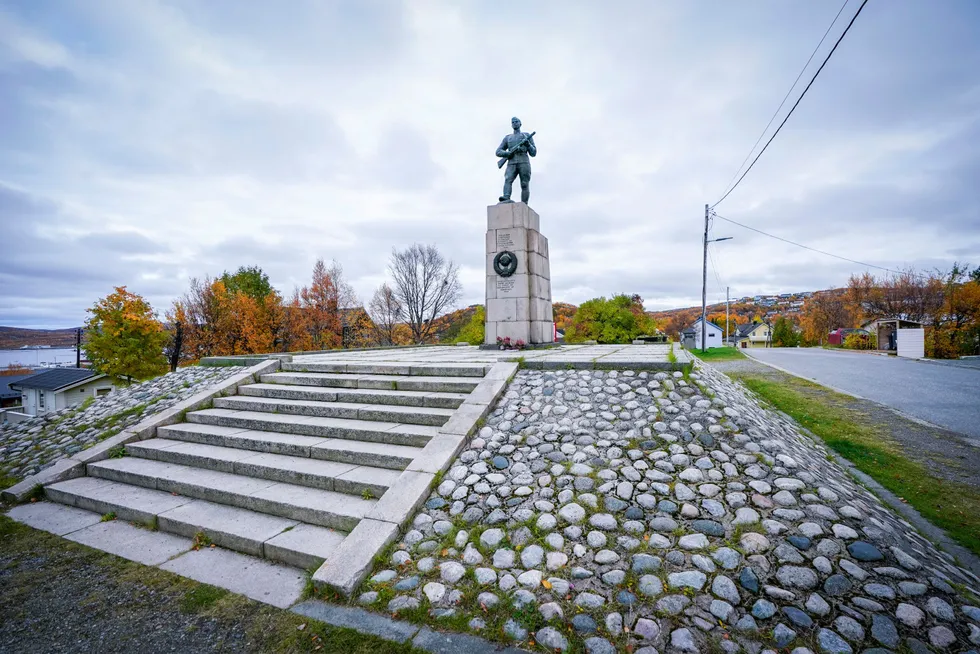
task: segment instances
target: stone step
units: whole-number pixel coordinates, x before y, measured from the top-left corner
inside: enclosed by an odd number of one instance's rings
[[[245,429],[204,424],[184,423],[158,428],[158,437],[187,442],[207,444],[256,452],[264,452],[350,463],[403,471],[421,452],[422,448],[418,447],[353,440],[315,437]]]
[[[238,411],[255,411],[269,413],[338,418],[436,426],[443,426],[454,413],[454,409],[446,409],[343,402],[269,398],[265,397],[235,396],[214,399],[213,406]]]
[[[124,457],[87,464],[87,471],[89,476],[177,494],[349,532],[371,509],[378,501],[348,494],[210,470],[134,457]]]
[[[409,363],[341,361],[307,362],[283,362],[282,370],[289,372],[312,372],[412,376],[469,377],[484,377],[493,364],[487,363],[468,364],[464,363]]]
[[[466,398],[466,393],[446,393],[411,391],[396,391],[388,389],[375,390],[367,389],[323,388],[312,386],[295,386],[283,384],[269,384],[260,383],[239,387],[238,393],[245,396],[328,402],[342,402],[450,409],[457,409]]]
[[[306,457],[271,453],[263,453],[221,446],[156,438],[129,444],[126,448],[128,454],[142,458],[287,483],[357,495],[367,492],[376,497],[380,497],[398,477],[401,472],[354,463],[344,463]]]
[[[481,378],[465,377],[417,376],[365,374],[286,372],[279,372],[261,375],[261,383],[328,387],[337,388],[436,392],[469,393],[480,383]]]
[[[438,433],[439,427],[388,422],[337,418],[312,417],[214,408],[187,413],[186,422],[267,431],[328,438],[337,438],[422,447]]]
[[[83,477],[54,484],[45,488],[48,499],[103,515],[113,513],[118,519],[152,525],[161,531],[192,538],[202,532],[217,546],[307,569],[317,565],[342,543],[346,533],[236,507],[229,506],[95,477]]]

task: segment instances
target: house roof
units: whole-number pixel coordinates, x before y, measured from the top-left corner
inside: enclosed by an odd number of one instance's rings
[[[762,322],[760,323],[749,323],[737,326],[737,330],[738,336],[743,337],[747,337],[757,328],[764,325],[766,325],[769,323]]]
[[[693,324],[684,331],[696,329],[696,326],[700,324],[701,318],[699,317]],[[716,324],[712,321],[707,321],[707,325],[712,326],[721,331],[725,331],[721,327]]]
[[[918,325],[926,324],[921,322],[898,318],[899,317],[888,317],[886,318],[879,318],[862,323],[862,328],[866,328],[870,325],[878,323],[883,323],[894,322],[899,323],[899,327],[902,323]]]
[[[10,386],[19,382],[24,379],[29,378],[32,374],[4,376],[0,376],[0,399],[20,398],[21,394],[20,391],[11,389]]]
[[[57,391],[103,375],[97,375],[93,370],[78,368],[55,368],[28,376],[15,384],[18,389],[29,388]]]

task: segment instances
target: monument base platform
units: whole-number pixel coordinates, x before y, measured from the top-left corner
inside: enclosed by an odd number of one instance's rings
[[[540,232],[540,219],[537,213],[523,202],[511,202],[488,206],[488,229],[486,235],[486,314],[485,345],[496,346],[499,339],[508,339],[515,344],[519,341],[526,345],[553,344],[555,339],[550,278],[548,241]],[[497,257],[503,253],[508,254],[502,259]],[[510,262],[509,266],[499,265]]]

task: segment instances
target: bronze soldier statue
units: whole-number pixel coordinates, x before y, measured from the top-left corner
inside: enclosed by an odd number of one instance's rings
[[[502,196],[499,198],[499,202],[511,202],[512,185],[515,178],[520,177],[522,203],[528,203],[529,197],[529,183],[531,175],[529,156],[534,157],[537,151],[533,139],[535,132],[528,134],[520,131],[521,121],[515,116],[511,121],[513,133],[504,137],[495,155],[502,158],[498,161],[498,168],[506,164],[505,179]]]

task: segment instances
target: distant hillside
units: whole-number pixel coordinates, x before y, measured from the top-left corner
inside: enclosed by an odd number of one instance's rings
[[[0,349],[15,349],[25,346],[47,345],[53,347],[74,347],[76,328],[53,330],[27,329],[12,327],[0,326]]]
[[[732,330],[735,324],[745,324],[756,320],[773,322],[781,316],[798,323],[806,300],[812,296],[813,292],[807,291],[774,295],[758,295],[732,299],[729,306],[729,318]],[[701,306],[694,306],[650,313],[664,331],[675,337],[683,329],[694,323],[701,316]],[[707,304],[707,317],[724,329],[725,313],[726,309],[725,302]]]
[[[454,341],[462,329],[470,320],[477,307],[482,305],[473,305],[459,309],[443,315],[435,319],[432,331],[432,337],[434,341],[444,343],[450,343]]]

